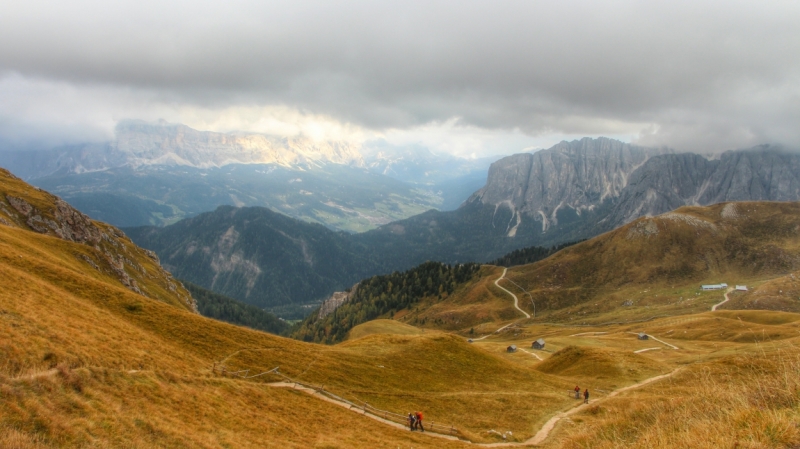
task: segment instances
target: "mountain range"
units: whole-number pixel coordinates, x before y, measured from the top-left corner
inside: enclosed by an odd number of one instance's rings
[[[490,159],[470,160],[433,152],[422,146],[394,146],[384,141],[371,141],[361,146],[342,141],[321,141],[302,136],[288,138],[252,133],[226,133],[199,131],[180,124],[126,120],[118,123],[112,141],[38,150],[0,151],[0,164],[25,179],[60,196],[94,217],[119,226],[164,225],[225,205],[268,207],[299,219],[323,224],[333,229],[361,232],[395,220],[415,215],[431,208],[454,209],[485,181]]]
[[[491,261],[520,248],[552,246],[587,239],[643,216],[667,212],[679,206],[735,200],[761,200],[784,201],[799,200],[800,155],[777,148],[761,147],[724,153],[714,160],[695,154],[676,154],[667,149],[643,148],[608,139],[587,139],[560,144],[538,153],[509,156],[492,164],[487,183],[455,211],[429,211],[358,234],[341,234],[276,215],[266,209],[224,208],[166,228],[127,229],[136,243],[156,251],[177,275],[199,285],[262,307],[291,307],[293,317],[302,312],[297,306],[312,304],[369,276],[406,270],[429,260],[450,264]],[[238,250],[227,247],[228,235],[249,235],[237,241]],[[530,253],[549,254],[543,248]]]

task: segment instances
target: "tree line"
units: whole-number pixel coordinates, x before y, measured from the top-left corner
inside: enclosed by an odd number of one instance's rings
[[[343,341],[352,328],[362,323],[384,316],[391,318],[397,311],[408,309],[425,298],[445,299],[460,285],[472,279],[480,269],[480,264],[471,263],[452,265],[436,262],[426,262],[410,270],[391,274],[374,276],[363,281],[357,285],[349,300],[325,317],[320,318],[318,310],[309,315],[292,333],[292,337],[300,340],[319,343],[331,344]]]

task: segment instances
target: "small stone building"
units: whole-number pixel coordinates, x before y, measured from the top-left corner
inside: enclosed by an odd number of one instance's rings
[[[649,336],[645,333],[644,332],[640,332],[639,334],[638,332],[638,337],[636,337],[640,340],[649,340]]]
[[[535,349],[544,349],[545,345],[545,340],[541,338],[532,343],[532,348]]]
[[[516,352],[517,348],[516,345],[512,345],[507,347],[507,351],[508,353],[512,353]]]

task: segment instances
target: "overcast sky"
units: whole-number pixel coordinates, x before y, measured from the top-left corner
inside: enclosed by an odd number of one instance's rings
[[[484,1],[285,1],[170,2],[160,1],[38,1],[0,0],[0,144],[6,148],[110,139],[116,121],[128,118],[185,123],[199,129],[221,131],[241,130],[286,135],[301,133],[319,138],[361,141],[382,138],[397,144],[421,143],[437,150],[466,155],[508,154],[573,138],[604,135],[638,143],[709,152],[775,142],[800,148],[800,1],[736,2]]]

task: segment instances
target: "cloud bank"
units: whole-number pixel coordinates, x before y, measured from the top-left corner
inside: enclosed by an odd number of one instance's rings
[[[174,2],[134,1],[101,2],[79,0],[59,3],[32,1],[5,5],[0,20],[0,145],[47,144],[107,138],[118,119],[165,119],[215,131],[245,130],[280,134],[296,132],[353,139],[394,138],[404,142],[416,139],[459,154],[519,151],[526,146],[547,145],[565,137],[608,135],[649,145],[668,145],[682,150],[717,151],[765,143],[800,146],[800,29],[800,2],[636,2],[632,1],[498,2],[443,1],[359,2],[294,1]]]

